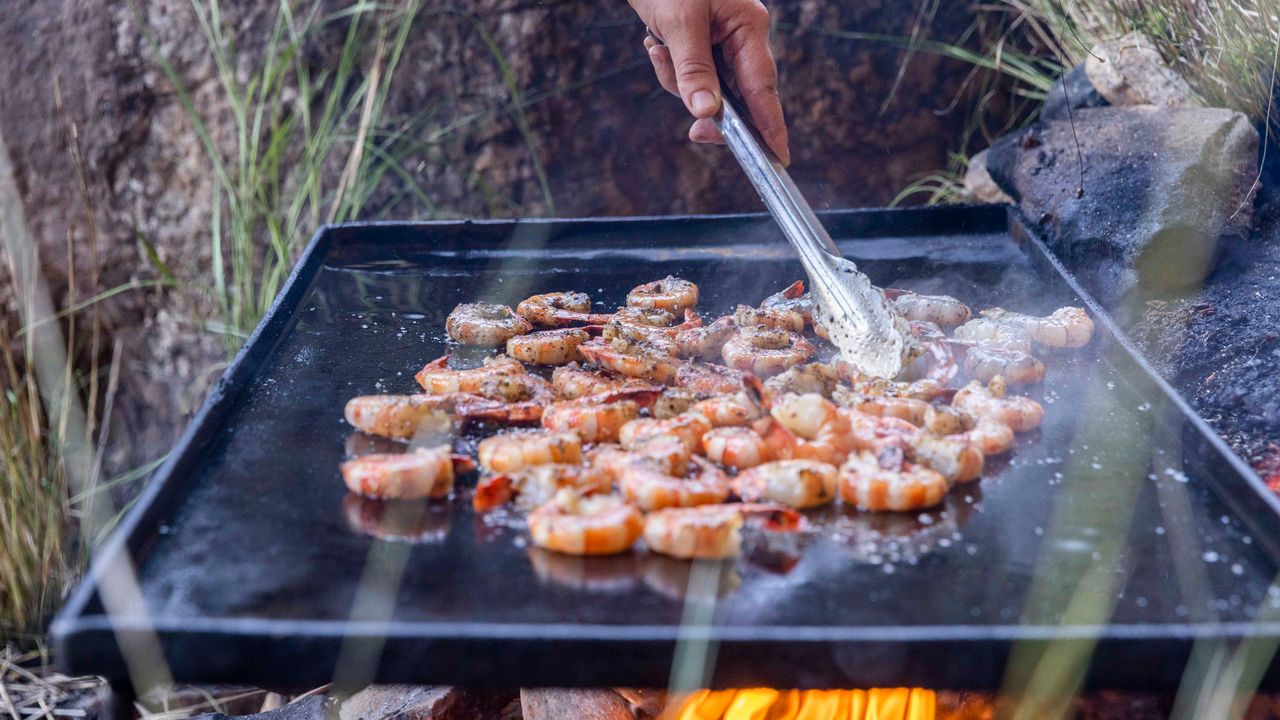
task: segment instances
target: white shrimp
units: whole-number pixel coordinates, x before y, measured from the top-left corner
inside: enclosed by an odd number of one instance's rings
[[[1080,307],[1061,307],[1047,317],[1038,317],[1014,312],[998,308],[985,309],[980,313],[989,319],[1024,330],[1034,342],[1051,347],[1077,348],[1088,344],[1092,336],[1094,325],[1085,310]]]

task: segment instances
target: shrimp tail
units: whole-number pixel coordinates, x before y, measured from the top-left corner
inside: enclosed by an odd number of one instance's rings
[[[743,382],[744,388],[752,397],[766,414],[772,408],[772,396],[762,380],[754,374],[748,372],[744,373]]]
[[[804,295],[805,291],[804,280],[797,280],[781,292],[782,295],[788,299],[796,299]]]
[[[625,387],[608,390],[592,396],[589,402],[593,404],[602,404],[627,400],[633,400],[642,407],[648,407],[654,404],[665,390],[665,386],[659,385],[649,385],[636,387]]]
[[[436,373],[447,370],[449,361],[451,356],[448,353],[438,358],[427,363],[419,372],[415,374],[415,378],[419,385],[425,389],[429,388],[428,378]]]
[[[793,532],[801,530],[805,527],[805,518],[793,508],[775,504],[744,503],[741,509],[744,517],[758,521],[765,530],[773,532]]]
[[[456,453],[451,453],[451,459],[455,474],[466,474],[475,471],[477,467],[477,461],[472,457],[464,454]]]
[[[478,511],[487,511],[505,504],[511,500],[515,493],[510,476],[504,474],[487,477],[476,484],[472,502],[474,509]]]
[[[456,413],[459,417],[474,421],[483,421],[510,424],[536,424],[541,420],[543,405],[533,401],[509,403],[476,396],[471,396],[458,401]]]

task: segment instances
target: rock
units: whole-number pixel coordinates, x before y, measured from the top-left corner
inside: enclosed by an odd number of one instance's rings
[[[983,150],[970,158],[964,178],[964,185],[967,191],[980,202],[1001,204],[1008,203],[1013,203],[1013,199],[1000,188],[992,178],[987,169],[988,150]]]
[[[1040,113],[1039,119],[1043,121],[1062,119],[1068,119],[1068,108],[1072,111],[1088,108],[1106,106],[1107,101],[1089,80],[1084,65],[1080,63],[1059,79],[1048,92]]]
[[[250,715],[232,716],[243,720],[328,720],[328,713],[335,702],[331,699],[317,694],[269,711]],[[194,716],[191,720],[230,720],[230,716],[214,712]]]
[[[565,689],[545,688],[541,689],[524,689],[520,690],[521,706],[524,720],[559,720],[570,718],[577,720],[635,720],[627,701],[615,691],[607,689]]]
[[[612,688],[629,703],[634,714],[652,717],[657,717],[661,715],[667,704],[669,697],[667,690],[637,688]]]
[[[987,166],[996,183],[1018,201],[1025,216],[1040,229],[1051,248],[1097,298],[1114,311],[1126,297],[1140,301],[1163,299],[1198,287],[1215,264],[1220,236],[1246,237],[1252,216],[1252,186],[1256,173],[1258,133],[1246,116],[1230,110],[1201,108],[1107,107],[1082,110],[1075,114],[1075,133],[1064,119],[1040,123],[1023,132],[1002,137],[991,148]],[[1077,139],[1084,166],[1083,196],[1076,196],[1081,184]]]
[[[1134,32],[1119,38],[1101,42],[1094,46],[1084,63],[1087,78],[1102,97],[1112,104],[1121,106],[1152,105],[1171,107],[1197,106],[1202,104],[1184,78],[1166,64],[1152,40],[1144,34]]]

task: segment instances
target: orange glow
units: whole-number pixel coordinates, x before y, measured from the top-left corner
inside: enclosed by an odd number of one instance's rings
[[[934,720],[936,712],[936,696],[933,691],[920,688],[881,688],[866,690],[778,690],[766,688],[754,688],[741,690],[701,691],[692,694],[679,704],[675,713],[665,716],[674,720]]]

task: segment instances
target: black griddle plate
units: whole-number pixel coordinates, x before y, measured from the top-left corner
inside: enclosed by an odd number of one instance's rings
[[[801,276],[800,266],[767,218],[756,216],[350,225],[321,229],[279,299],[53,626],[58,661],[70,672],[126,676],[113,627],[126,639],[154,627],[176,680],[310,687],[335,679],[506,686],[575,685],[666,686],[676,662],[680,681],[715,685],[1017,687],[1035,683],[1037,668],[1060,666],[1058,650],[1091,660],[1084,681],[1111,687],[1167,688],[1178,684],[1193,646],[1276,636],[1277,500],[1143,363],[1012,212],[992,207],[827,213],[824,220],[844,252],[879,284],[954,294],[976,307],[999,305],[1036,314],[1084,301],[1099,321],[1094,343],[1084,351],[1055,353],[1040,396],[1048,412],[1042,430],[1021,437],[1011,459],[993,462],[982,481],[953,490],[940,512],[872,516],[837,507],[812,515],[816,532],[796,538],[750,535],[745,556],[727,565],[699,565],[639,554],[587,560],[531,551],[517,516],[475,517],[465,491],[411,523],[419,543],[376,541],[348,526],[347,511],[376,519],[377,506],[348,507],[337,468],[346,450],[372,446],[342,422],[342,403],[359,393],[416,391],[412,373],[446,350],[443,318],[460,301],[515,302],[533,292],[587,290],[603,309],[618,305],[632,285],[674,273],[699,283],[707,316],[757,301]],[[136,559],[147,616],[106,617],[94,584],[125,551]]]

